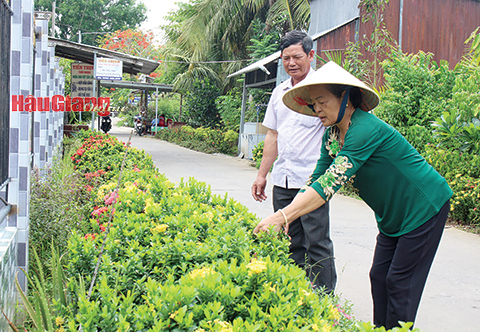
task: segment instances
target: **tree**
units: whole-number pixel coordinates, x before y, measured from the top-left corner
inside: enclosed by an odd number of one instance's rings
[[[142,22],[146,20],[146,6],[142,3],[137,3],[136,0],[56,0],[56,14],[55,25],[56,27],[55,36],[67,40],[78,41],[80,31],[82,35],[82,43],[92,45],[96,45],[96,36],[123,29],[139,27]],[[52,11],[52,0],[39,0],[35,2],[35,10],[46,11]]]
[[[258,42],[258,47],[263,46],[264,39],[254,38],[255,29],[254,22],[264,23],[266,34],[273,29],[280,30],[282,34],[292,29],[304,29],[308,27],[310,8],[308,0],[195,0],[188,5],[182,7],[169,18],[174,24],[166,29],[168,42],[168,56],[183,62],[187,65],[186,71],[176,77],[175,82],[176,89],[185,91],[191,88],[195,80],[207,77],[224,91],[226,91],[235,84],[230,80],[225,79],[229,74],[242,68],[250,53],[255,51],[255,45],[251,48],[252,43]]]
[[[366,51],[371,53],[373,57],[372,64],[372,85],[377,89],[380,80],[382,68],[380,64],[383,59],[395,46],[396,43],[385,25],[384,16],[385,9],[389,2],[389,0],[360,0],[359,7],[364,9],[364,15],[362,15],[362,23],[372,22],[373,30],[369,38],[365,38],[362,43]]]
[[[188,123],[194,126],[214,127],[220,124],[220,116],[216,107],[215,101],[220,94],[219,89],[207,79],[201,80],[197,79],[194,83],[194,88],[186,93],[185,98],[185,114],[188,119]]]

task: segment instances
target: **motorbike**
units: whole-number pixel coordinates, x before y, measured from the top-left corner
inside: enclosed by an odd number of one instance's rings
[[[135,135],[142,136],[144,132],[144,129],[143,124],[141,118],[135,118],[134,123],[134,125]]]
[[[111,125],[111,120],[110,116],[103,116],[101,119],[101,129],[104,133],[108,133],[112,126]]]

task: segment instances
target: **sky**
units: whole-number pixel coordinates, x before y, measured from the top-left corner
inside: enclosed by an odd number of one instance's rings
[[[161,41],[163,37],[163,33],[158,27],[165,24],[167,22],[162,18],[170,12],[170,11],[178,9],[177,2],[181,2],[188,3],[190,0],[138,0],[139,2],[143,2],[147,8],[147,20],[141,26],[141,30],[152,30],[157,37],[157,41]]]

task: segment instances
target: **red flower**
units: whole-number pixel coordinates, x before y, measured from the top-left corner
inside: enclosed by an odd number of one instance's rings
[[[86,234],[84,238],[87,239],[95,240],[95,239],[98,234],[96,233],[89,233],[91,234]]]
[[[108,207],[101,207],[96,209],[90,214],[93,216],[99,216],[105,212],[109,211],[108,210]]]

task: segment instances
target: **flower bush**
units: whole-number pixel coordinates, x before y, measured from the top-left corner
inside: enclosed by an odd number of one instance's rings
[[[480,207],[480,156],[456,150],[439,148],[432,144],[427,144],[425,147],[424,157],[438,172],[444,176],[454,193],[451,200],[451,209],[449,218],[455,222],[466,225],[480,225],[480,211],[478,207]]]
[[[122,187],[119,191],[113,222],[107,237],[103,259],[92,297],[88,300],[82,283],[90,284],[105,230],[100,227],[107,221],[111,205],[105,205],[111,195],[105,194],[113,185],[106,183],[98,188],[97,203],[104,197],[104,207],[96,206],[94,212],[104,208],[101,213],[93,213],[88,237],[78,233],[72,236],[69,245],[67,274],[71,276],[69,288],[78,298],[78,307],[71,309],[72,314],[63,317],[67,330],[77,330],[81,324],[83,331],[124,331],[128,330],[143,331],[298,331],[305,329],[316,331],[355,331],[354,321],[332,298],[312,289],[304,271],[290,263],[288,256],[288,242],[285,236],[264,235],[257,237],[252,235],[253,226],[259,221],[246,208],[226,196],[212,195],[209,187],[193,179],[174,185],[163,175],[150,170],[134,171],[126,171]]]
[[[75,152],[75,165],[81,165],[85,174],[100,173],[90,191],[91,201],[85,205],[90,208],[90,219],[86,228],[75,230],[69,240],[67,253],[61,257],[52,255],[52,303],[47,305],[43,283],[48,278],[32,278],[36,288],[34,306],[30,306],[36,330],[65,331],[307,331],[339,332],[344,331],[386,331],[366,323],[357,322],[348,314],[349,308],[338,304],[339,299],[313,288],[303,269],[294,265],[288,257],[288,240],[285,234],[269,234],[253,235],[252,230],[259,220],[243,206],[227,196],[212,195],[210,188],[204,183],[191,179],[174,184],[147,163],[143,169],[135,167],[123,169],[121,185],[117,188],[118,167],[114,167],[102,172],[82,162],[86,151],[92,152],[92,160],[104,150],[92,148],[90,136],[100,145],[119,145],[107,135],[100,137],[94,134],[85,138],[84,153]],[[96,276],[95,268],[102,250],[102,259]],[[91,294],[88,290],[95,274],[96,279]],[[408,325],[391,331],[409,331]]]
[[[225,131],[225,133],[217,129],[205,128],[201,127],[195,129],[189,126],[183,126],[156,132],[158,133],[154,136],[159,139],[174,143],[187,148],[208,153],[221,153],[231,155],[236,155],[238,147],[238,134],[232,130]]]
[[[107,180],[117,174],[120,169],[126,149],[125,143],[121,142],[114,137],[109,135],[91,131],[82,131],[75,135],[79,139],[83,140],[83,143],[71,157],[72,162],[74,163],[74,169],[84,174],[87,179],[103,177]],[[136,168],[139,169],[153,169],[154,167],[151,156],[145,154],[143,150],[130,149],[126,160],[125,168],[130,169]]]

